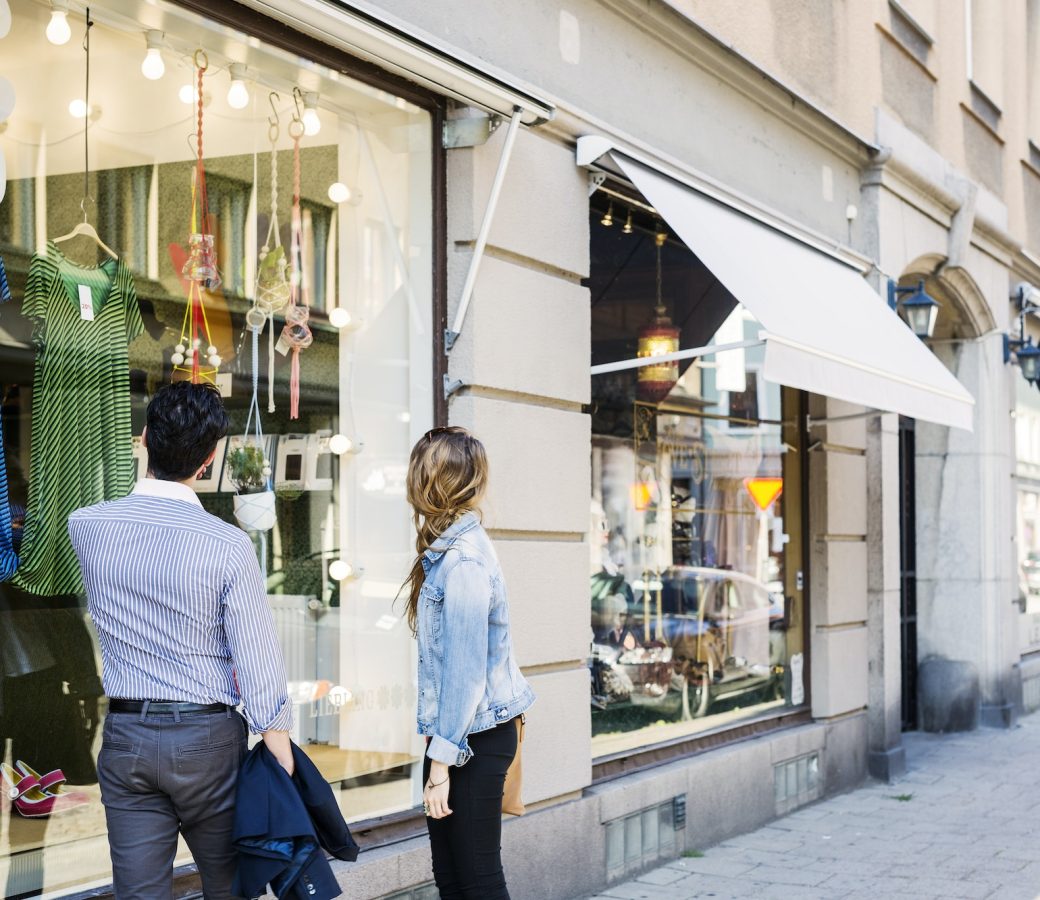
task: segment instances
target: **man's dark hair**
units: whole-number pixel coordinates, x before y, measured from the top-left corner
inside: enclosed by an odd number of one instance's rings
[[[147,408],[147,431],[145,439],[149,470],[154,477],[161,480],[184,480],[197,473],[220,439],[226,436],[229,420],[218,390],[209,383],[195,384],[188,381],[180,381],[162,386],[154,395]]]

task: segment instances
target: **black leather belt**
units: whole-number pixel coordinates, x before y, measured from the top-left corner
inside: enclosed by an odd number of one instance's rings
[[[154,714],[168,714],[189,715],[225,713],[234,709],[223,703],[207,704],[162,700],[150,701],[119,699],[109,699],[109,712],[139,714],[143,712],[147,703],[147,712]]]

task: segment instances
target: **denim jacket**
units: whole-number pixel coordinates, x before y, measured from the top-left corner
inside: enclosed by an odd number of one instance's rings
[[[533,691],[516,664],[510,638],[506,591],[495,549],[475,514],[470,512],[457,519],[425,552],[422,562],[425,574],[418,605],[419,690],[417,723],[419,733],[431,738],[426,754],[433,760],[456,766],[463,766],[473,755],[466,738],[469,734],[486,731],[525,712],[535,700]]]

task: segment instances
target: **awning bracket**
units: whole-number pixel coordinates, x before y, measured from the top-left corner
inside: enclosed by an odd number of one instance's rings
[[[450,352],[461,332],[472,296],[476,279],[485,249],[491,225],[504,182],[523,112],[523,108],[516,106],[512,114],[480,229],[478,233],[469,267],[456,314],[452,327],[444,333],[445,353]]]
[[[592,170],[588,172],[588,194],[590,197],[606,182],[606,173],[598,170]]]
[[[444,399],[447,400],[466,385],[461,379],[452,379],[446,373],[443,377],[443,383]]]
[[[502,123],[502,116],[487,114],[479,114],[445,121],[443,125],[442,140],[442,146],[446,149],[455,149],[470,148],[483,145]]]

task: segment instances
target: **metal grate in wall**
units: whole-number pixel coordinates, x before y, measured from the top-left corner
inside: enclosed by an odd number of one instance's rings
[[[820,761],[818,751],[778,763],[774,765],[774,784],[775,806],[777,815],[782,815],[796,808],[819,798],[822,792],[822,780],[820,776]]]
[[[434,881],[422,884],[417,885],[402,891],[380,896],[379,900],[439,900],[439,895]]]
[[[663,858],[673,857],[677,850],[676,830],[685,825],[685,796],[606,822],[606,867],[608,880],[613,880],[646,867]]]
[[[1022,697],[1024,712],[1031,713],[1040,709],[1040,677],[1023,679],[1022,686],[1023,697]]]

